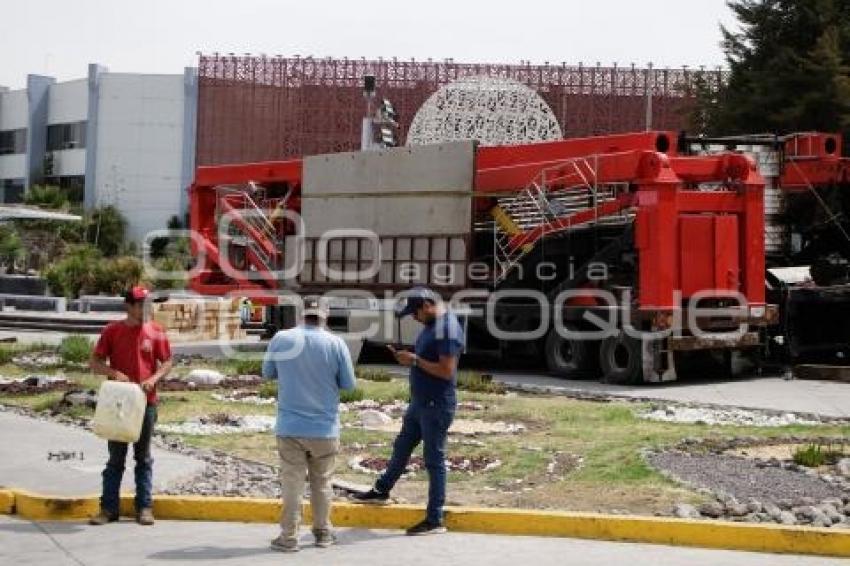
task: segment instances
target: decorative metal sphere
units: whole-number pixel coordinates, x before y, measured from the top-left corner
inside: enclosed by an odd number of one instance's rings
[[[407,138],[407,145],[422,145],[449,141],[475,139],[485,146],[508,145],[563,138],[561,128],[549,105],[532,89],[511,79],[476,76],[463,78],[446,85],[430,96],[417,112],[411,124]]]

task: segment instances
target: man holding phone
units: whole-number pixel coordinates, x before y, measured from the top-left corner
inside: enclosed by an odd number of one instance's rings
[[[403,420],[402,428],[394,443],[393,453],[387,468],[370,491],[352,496],[355,502],[377,504],[388,503],[390,492],[405,470],[413,450],[422,441],[425,465],[429,478],[427,518],[406,530],[408,535],[438,534],[446,531],[443,521],[443,507],[445,502],[446,484],[445,454],[448,430],[453,420],[456,408],[456,375],[458,360],[464,344],[463,331],[456,317],[445,309],[438,295],[424,287],[415,287],[406,294],[406,302],[396,315],[400,317],[411,315],[424,326],[416,341],[414,353],[389,347],[398,363],[410,368],[411,401]]]

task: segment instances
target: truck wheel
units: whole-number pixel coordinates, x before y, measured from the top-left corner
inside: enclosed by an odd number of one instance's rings
[[[550,373],[559,377],[570,378],[584,378],[597,376],[599,372],[598,359],[599,342],[590,340],[571,340],[563,338],[554,328],[548,334],[545,344],[545,359]],[[571,330],[575,330],[575,327],[567,327]]]
[[[638,384],[643,382],[642,351],[640,341],[621,331],[617,335],[608,337],[602,341],[599,351],[599,361],[604,382],[615,384]]]

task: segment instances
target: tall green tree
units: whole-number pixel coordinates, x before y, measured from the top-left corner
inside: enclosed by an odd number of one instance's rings
[[[805,130],[842,131],[845,135],[850,134],[850,3],[846,0],[729,0],[728,5],[739,22],[735,28],[721,27],[724,51],[729,69],[728,81],[718,91],[696,92],[700,101],[691,126],[706,134],[759,133],[764,132],[786,133]]]

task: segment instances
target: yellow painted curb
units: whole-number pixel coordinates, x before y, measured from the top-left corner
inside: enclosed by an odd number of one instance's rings
[[[84,518],[97,512],[99,504],[97,497],[85,497],[75,498],[44,496],[21,490],[14,490],[15,496],[15,513],[22,517],[33,520],[60,520]]]
[[[15,509],[15,494],[12,490],[0,489],[0,514],[13,514]]]
[[[646,517],[524,510],[466,508],[446,508],[446,524],[450,530],[491,534],[553,536],[766,552],[850,557],[850,530]],[[160,519],[274,523],[278,521],[281,508],[280,500],[240,498],[160,495],[154,498],[154,515]],[[68,498],[42,496],[18,490],[12,492],[0,490],[0,511],[7,509],[25,518],[39,520],[82,519],[98,510],[98,497]],[[334,525],[378,529],[397,529],[407,527],[422,519],[424,511],[421,507],[407,505],[367,506],[341,502],[333,505],[332,518]],[[121,515],[131,515],[133,511],[133,496],[123,495],[121,502]],[[305,523],[310,521],[310,506],[305,504],[303,510]]]
[[[850,531],[838,529],[666,518],[556,512],[540,512],[528,510],[462,509],[446,509],[446,523],[448,528],[462,531],[495,534],[552,536],[638,542],[735,550],[850,557]]]

